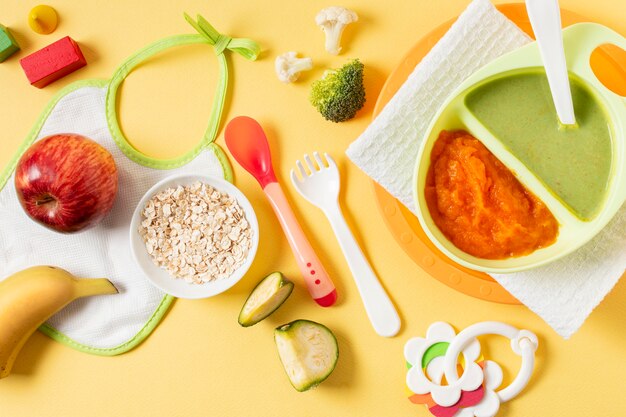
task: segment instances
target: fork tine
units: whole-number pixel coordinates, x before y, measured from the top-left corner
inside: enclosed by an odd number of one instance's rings
[[[294,185],[298,185],[297,184],[302,182],[302,180],[298,178],[294,169],[291,169],[290,174],[291,180]]]
[[[305,154],[304,157],[305,161],[311,172],[311,174],[315,173],[317,170],[313,162],[308,154]]]
[[[318,164],[320,169],[324,169],[326,168],[326,164],[325,164],[317,151],[313,153],[313,155]]]
[[[336,170],[338,169],[336,164],[334,160],[328,153],[324,153],[324,155],[327,161],[329,168],[335,169]]]
[[[308,176],[304,167],[301,161],[297,159],[296,164],[299,169],[302,179],[306,178]]]

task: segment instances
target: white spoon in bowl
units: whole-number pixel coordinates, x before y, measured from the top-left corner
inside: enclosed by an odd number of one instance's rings
[[[561,19],[558,0],[526,0],[526,6],[531,25],[537,41],[546,72],[558,118],[563,125],[575,125],[576,123],[563,44],[561,25]]]

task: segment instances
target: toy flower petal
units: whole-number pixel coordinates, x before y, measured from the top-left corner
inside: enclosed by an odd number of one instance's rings
[[[422,370],[421,366],[414,366],[407,372],[406,383],[408,387],[413,393],[420,394],[428,394],[432,388],[436,387],[431,381],[427,379]]]
[[[461,389],[465,391],[473,391],[477,389],[482,385],[484,378],[483,370],[479,365],[474,362],[470,362],[472,363],[466,364],[466,368],[463,374],[460,379],[458,384]]]
[[[444,357],[442,355],[431,360],[426,369],[426,375],[436,384],[440,384],[442,380],[444,373],[444,369],[443,365],[444,361]]]
[[[435,342],[444,341],[451,342],[454,337],[455,337],[456,333],[452,326],[450,324],[443,322],[435,322],[428,327],[427,334],[427,340],[432,343]]]
[[[426,339],[418,337],[409,339],[404,347],[404,353],[405,359],[411,366],[415,366],[417,364],[414,362],[418,361],[418,356],[421,350],[425,347],[426,343]],[[417,365],[421,366],[421,363]]]
[[[500,400],[498,396],[494,391],[487,389],[483,398],[480,403],[473,407],[472,406],[474,416],[479,417],[492,417],[496,415],[499,409],[500,404]]]
[[[500,366],[495,362],[487,360],[485,362],[485,366],[484,370],[486,387],[494,392],[502,383],[503,379],[503,372]]]
[[[461,389],[458,385],[456,386],[443,386],[433,385],[431,390],[431,394],[435,403],[441,406],[445,407],[449,407],[457,403],[461,396]]]
[[[479,358],[481,350],[481,346],[477,339],[473,339],[473,340],[463,351],[463,353],[467,361],[474,362]]]

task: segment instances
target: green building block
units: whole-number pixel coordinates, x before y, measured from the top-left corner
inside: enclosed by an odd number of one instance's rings
[[[9,29],[4,26],[0,23],[0,62],[4,61],[20,49],[18,44],[12,35]]]

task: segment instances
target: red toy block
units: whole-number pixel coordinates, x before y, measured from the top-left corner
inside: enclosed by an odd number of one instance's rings
[[[42,88],[51,83],[71,73],[87,64],[85,59],[77,43],[68,36],[67,36],[28,56],[19,61],[28,79],[32,85],[38,88]]]

